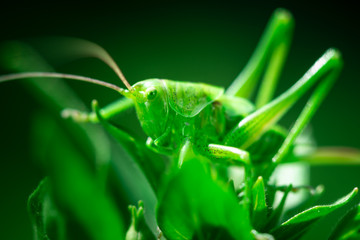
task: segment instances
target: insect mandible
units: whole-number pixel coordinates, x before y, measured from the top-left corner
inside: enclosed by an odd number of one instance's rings
[[[0,82],[28,78],[60,78],[84,81],[100,85],[113,89],[125,97],[110,106],[99,109],[95,100],[93,104],[93,113],[87,113],[66,108],[62,113],[63,117],[71,118],[78,122],[97,122],[108,119],[131,107],[135,107],[138,118],[144,131],[149,136],[146,145],[151,149],[160,153],[176,156],[180,168],[188,153],[193,151],[214,161],[245,166],[247,181],[251,181],[261,175],[269,177],[275,166],[285,158],[291,149],[296,138],[302,131],[325,97],[336,79],[342,67],[342,60],[339,51],[335,49],[328,49],[293,86],[279,96],[273,99],[273,94],[289,48],[293,25],[292,16],[285,10],[280,9],[274,13],[260,42],[248,64],[231,85],[227,89],[202,83],[181,82],[164,79],[150,79],[139,82],[131,86],[127,81],[119,68],[105,50],[94,44],[86,42],[96,50],[89,54],[104,61],[115,71],[126,87],[125,89],[109,83],[91,78],[68,74],[45,72],[29,72],[5,75],[0,77]],[[312,94],[293,127],[288,131],[277,125],[278,120],[309,90],[313,90]],[[254,104],[247,100],[256,87],[257,83],[262,75],[264,75],[256,100]],[[266,172],[251,172],[249,165],[266,164],[270,166]]]

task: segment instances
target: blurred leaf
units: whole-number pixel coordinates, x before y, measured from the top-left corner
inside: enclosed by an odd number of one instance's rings
[[[65,135],[63,130],[50,118],[43,116],[38,118],[34,127],[34,132],[37,133],[37,146],[43,146],[37,151],[42,152],[43,159],[40,159],[49,176],[49,181],[53,190],[55,200],[61,208],[66,209],[84,228],[93,239],[104,240],[109,239],[124,239],[125,233],[123,219],[111,198],[96,184],[96,178],[90,171],[83,158],[76,147],[72,144],[70,139]]]
[[[260,233],[255,230],[252,230],[252,234],[254,235],[255,240],[275,240],[273,236],[269,234],[265,233]]]
[[[328,239],[331,235],[333,231],[339,223],[351,209],[358,205],[359,201],[358,189],[356,187],[353,191],[343,198],[331,205],[316,206],[309,209],[296,215],[276,228],[270,232],[278,239],[294,239],[299,237],[303,234],[303,239]]]
[[[335,223],[336,226],[331,235],[331,239],[339,239],[342,234],[351,227],[351,224],[355,222],[354,221],[358,212],[358,207],[355,207],[348,211],[349,212],[344,213],[340,221],[336,222]],[[356,225],[355,229],[360,227]],[[340,216],[336,217],[339,218],[339,217]]]
[[[266,194],[266,202],[268,207],[269,205],[270,211],[270,212],[273,211],[272,206],[274,205],[276,193],[277,191],[276,187],[272,185],[266,184],[265,192]]]
[[[198,160],[192,159],[184,162],[180,171],[171,178],[162,197],[159,198],[157,214],[158,223],[166,238],[173,239],[191,239],[195,238],[204,239],[206,232],[202,231],[202,227],[209,226],[215,228],[224,228],[234,239],[252,239],[250,222],[248,213],[243,205],[239,205],[237,199],[230,189],[219,183],[214,181],[209,174],[205,171],[204,167]]]
[[[49,192],[49,186],[48,179],[43,179],[40,183],[34,192],[30,196],[28,200],[28,209],[33,226],[34,232],[34,240],[65,240],[66,232],[65,225],[65,221],[63,217],[54,205]]]
[[[289,193],[292,189],[292,185],[290,184],[285,190],[282,198],[279,204],[273,212],[272,210],[271,216],[270,214],[269,220],[265,227],[266,230],[268,231],[274,227],[280,220],[280,218],[283,212],[285,204],[285,202]]]
[[[108,165],[110,161],[110,154],[109,141],[103,131],[98,127],[94,125],[87,125],[74,123],[70,121],[63,121],[64,130],[72,134],[72,138],[87,158],[91,160],[91,164],[96,168],[99,180],[99,184],[104,186],[107,178]],[[87,110],[85,104],[80,100],[72,89],[61,79],[26,79],[22,81],[27,87],[32,95],[40,104],[46,108],[47,112],[51,113],[54,118],[61,119],[60,114],[61,110],[69,107],[85,111]],[[41,71],[53,72],[54,70],[37,52],[28,45],[24,43],[16,41],[1,43],[0,50],[0,62],[2,67],[9,71],[14,72]]]
[[[162,158],[157,154],[153,152],[145,146],[144,142],[138,140],[119,128],[115,127],[104,119],[100,113],[97,101],[93,101],[93,110],[96,114],[99,121],[102,125],[128,152],[132,156],[139,166],[143,171],[155,192],[158,188],[159,182],[161,179],[162,174],[165,170],[165,165]]]
[[[144,210],[145,212],[144,206],[142,201],[139,201],[138,208],[136,208],[136,206],[131,205],[130,204],[129,209],[131,213],[131,224],[126,234],[126,240],[144,240],[155,239],[155,237],[151,232],[147,224],[146,223],[144,216]]]
[[[134,163],[134,159],[125,156],[119,145],[111,149],[111,142],[102,127],[91,124],[80,124],[65,120],[60,118],[60,112],[65,108],[74,108],[83,111],[87,110],[85,106],[70,87],[62,79],[27,79],[23,81],[29,89],[34,98],[42,105],[46,107],[47,112],[51,113],[53,117],[61,121],[62,131],[68,133],[73,144],[76,145],[78,151],[85,155],[91,167],[95,168],[97,179],[97,185],[102,187],[105,192],[107,180],[109,162],[112,161],[114,169],[117,175],[116,183],[117,191],[120,191],[125,201],[129,201],[135,203],[142,199],[148,210],[145,214],[146,220],[151,223],[151,228],[154,234],[157,234],[155,214],[156,197],[143,174]],[[37,71],[55,71],[37,52],[28,45],[22,42],[13,41],[4,43],[0,46],[0,62],[5,69],[12,72]],[[32,148],[43,150],[37,144]],[[132,180],[136,178],[136,185]]]
[[[357,206],[356,212],[352,219],[345,225],[338,238],[341,240],[350,239],[360,239],[360,205]]]
[[[360,151],[359,149],[344,147],[320,147],[322,148],[317,148],[312,154],[299,157],[299,160],[302,161],[309,163],[313,165],[337,164],[346,165],[359,165],[360,163]]]

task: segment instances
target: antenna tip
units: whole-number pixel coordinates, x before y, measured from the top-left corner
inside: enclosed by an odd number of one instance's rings
[[[91,103],[92,109],[97,109],[98,107],[98,101],[95,99],[93,99]]]

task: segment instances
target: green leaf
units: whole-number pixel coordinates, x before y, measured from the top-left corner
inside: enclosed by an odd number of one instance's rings
[[[77,148],[55,121],[48,117],[43,116],[38,118],[34,127],[34,131],[37,135],[36,142],[38,146],[42,146],[42,151],[39,155],[39,159],[47,172],[50,185],[53,192],[54,201],[68,214],[76,220],[86,231],[91,238],[95,240],[103,240],[124,239],[125,235],[123,219],[113,200],[97,183],[96,177],[90,170],[85,160]]]
[[[147,178],[153,188],[153,190],[157,190],[162,174],[165,169],[165,164],[162,158],[153,152],[145,146],[144,142],[141,142],[124,131],[118,128],[111,124],[103,118],[100,112],[97,101],[94,100],[92,104],[93,110],[96,114],[97,117],[104,128],[122,145],[138,164]]]
[[[340,240],[351,239],[360,239],[360,205],[358,205],[355,215],[344,227],[340,234],[339,238]]]
[[[327,215],[312,225],[310,229],[306,231],[306,232],[301,238],[301,240],[308,240],[317,239],[322,240],[320,239],[326,240],[332,238],[333,235],[336,234],[336,231],[339,225],[342,225],[343,221],[348,219],[347,218],[348,214],[352,215],[351,214],[352,210],[355,208],[351,207],[347,208],[346,207],[342,207],[342,208],[337,209]]]
[[[341,235],[343,235],[344,232],[350,228],[347,227],[353,227],[353,231],[357,231],[358,230],[355,230],[359,228],[359,224],[358,222],[356,226],[352,225],[352,224],[356,222],[354,219],[356,216],[358,212],[358,207],[355,207],[344,213],[339,213],[343,215],[340,215],[341,219],[339,221],[339,216],[335,223],[335,227],[331,235],[331,239],[339,239]]]
[[[205,166],[195,159],[191,159],[184,162],[181,169],[170,180],[162,196],[160,197],[157,212],[157,218],[159,226],[166,238],[171,239],[191,239],[195,238],[204,239],[206,232],[202,231],[204,227],[209,226],[226,230],[234,239],[252,239],[250,222],[248,213],[243,205],[239,205],[236,197],[230,189],[225,187],[227,185],[213,180],[203,167]]]
[[[268,207],[266,203],[265,185],[263,179],[260,175],[257,180],[253,186],[252,193],[253,210],[252,215],[252,223],[255,229],[262,229],[266,223],[267,221],[268,215],[267,217],[268,211]]]
[[[288,209],[282,217],[282,219],[288,219],[300,212],[304,211],[309,208],[315,205],[320,197],[321,197],[324,191],[324,186],[322,185],[318,185],[317,187],[313,189],[311,188],[304,188],[305,192],[305,193],[307,196],[305,200],[301,202],[297,205],[292,208]]]
[[[316,206],[311,208],[296,215],[282,224],[278,227],[272,230],[271,232],[275,237],[277,239],[293,239],[302,236],[304,237],[301,239],[328,239],[334,231],[336,227],[351,209],[358,205],[359,201],[358,189],[356,187],[351,193],[339,200],[333,204],[329,205]]]
[[[34,240],[48,240],[52,239],[65,240],[66,232],[65,225],[65,221],[62,215],[55,206],[49,192],[49,186],[48,179],[43,179],[33,193],[30,196],[28,200],[28,210],[32,223],[34,231]]]
[[[291,184],[285,189],[284,194],[279,204],[275,210],[270,215],[268,223],[267,223],[265,228],[267,231],[275,226],[280,220],[281,215],[282,215],[286,200],[289,193],[292,189],[292,185]]]
[[[144,211],[145,211],[143,202],[139,200],[138,207],[137,209],[136,206],[130,205],[129,208],[131,215],[132,219],[131,220],[131,224],[126,234],[126,240],[144,240],[155,239],[155,237],[152,233],[147,224],[144,217]]]

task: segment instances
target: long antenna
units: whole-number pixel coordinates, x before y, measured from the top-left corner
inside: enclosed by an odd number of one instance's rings
[[[87,41],[83,40],[88,44],[83,44],[82,47],[86,47],[86,45],[89,47],[93,48],[94,53],[94,57],[97,57],[105,63],[111,68],[113,69],[116,74],[128,89],[129,89],[130,92],[132,88],[131,86],[126,79],[124,75],[119,67],[107,51],[98,45],[94,43]]]
[[[114,90],[125,96],[128,91],[121,88],[116,85],[106,82],[92,78],[76,75],[60,73],[48,72],[26,72],[22,73],[11,74],[0,76],[0,83],[3,82],[27,78],[59,78],[75,80],[92,83],[94,84],[103,86]]]
[[[114,70],[124,84],[129,90],[130,91],[132,91],[132,87],[131,86],[126,79],[119,67],[116,64],[117,68],[114,69]]]
[[[95,43],[86,40],[75,38],[63,37],[59,37],[52,41],[57,45],[57,49],[60,49],[60,54],[67,55],[68,52],[71,56],[86,57],[93,57],[97,58],[102,61],[110,67],[116,74],[128,89],[131,92],[131,86],[126,79],[124,75],[116,63],[107,51],[103,48]]]

